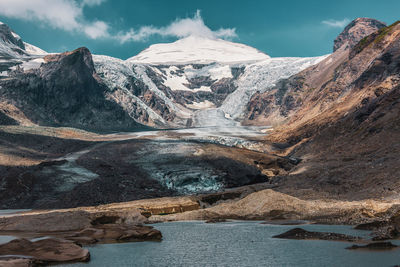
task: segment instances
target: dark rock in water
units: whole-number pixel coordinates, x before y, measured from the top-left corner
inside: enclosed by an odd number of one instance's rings
[[[271,220],[263,222],[261,224],[281,225],[300,225],[309,224],[310,222],[302,220]]]
[[[32,242],[26,239],[16,239],[9,242],[5,244],[0,245],[0,255],[18,255],[31,257],[32,259],[41,261],[48,264],[51,263],[76,262],[86,262],[90,260],[90,254],[88,250],[84,249],[73,242],[68,240],[52,238],[48,238]]]
[[[374,229],[388,225],[390,223],[387,221],[374,221],[372,222],[364,223],[356,225],[354,228],[354,229],[361,230],[374,230]]]
[[[372,230],[372,236],[373,236],[372,240],[377,241],[385,240],[394,239],[398,238],[400,235],[400,213],[398,212],[397,212],[388,219],[390,220],[382,220],[374,221],[369,223],[361,224],[356,226],[355,229],[368,230]]]
[[[371,240],[378,241],[392,239],[397,238],[399,235],[399,233],[397,229],[391,225],[387,225],[387,226],[380,227],[375,229],[372,234],[374,236]]]
[[[374,243],[370,243],[366,245],[362,246],[358,245],[354,245],[346,248],[347,249],[364,249],[377,250],[392,249],[398,247],[398,246],[393,244],[390,242],[376,242]]]
[[[227,220],[225,219],[210,219],[204,222],[207,223],[218,223],[227,222]]]
[[[273,236],[273,238],[293,239],[306,240],[320,240],[341,241],[347,241],[351,242],[352,241],[361,240],[361,238],[359,237],[342,234],[337,233],[319,232],[313,232],[305,230],[301,228],[295,228],[281,234]]]

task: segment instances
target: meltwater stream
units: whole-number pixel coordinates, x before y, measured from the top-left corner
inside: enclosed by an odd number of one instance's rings
[[[271,236],[282,233],[297,226],[268,225],[252,222],[237,221],[224,223],[212,224],[197,221],[195,222],[173,222],[153,225],[163,233],[163,240],[159,242],[149,242],[106,244],[92,246],[88,247],[91,254],[91,262],[83,264],[65,265],[63,266],[94,266],[98,267],[105,266],[302,266],[306,267],[319,266],[393,266],[400,263],[400,250],[376,251],[345,250],[351,243],[343,242],[308,240],[295,240],[275,239]],[[338,232],[368,238],[368,232],[353,229],[349,226],[321,225],[303,225],[302,228],[315,231]]]

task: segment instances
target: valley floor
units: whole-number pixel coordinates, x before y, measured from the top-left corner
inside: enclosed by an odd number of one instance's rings
[[[352,187],[353,179],[336,183],[313,178],[326,167],[325,172],[335,173],[338,163],[342,168],[350,168],[348,162],[362,164],[354,160],[344,160],[335,163],[333,159],[329,160],[290,157],[284,156],[284,144],[273,144],[265,141],[265,134],[272,129],[265,127],[211,127],[125,133],[98,134],[70,128],[2,126],[0,130],[1,139],[0,162],[2,174],[0,204],[1,208],[32,208],[37,209],[94,206],[87,209],[92,212],[134,208],[138,208],[153,221],[231,218],[236,219],[304,219],[330,223],[358,223],[394,210],[400,201],[395,190],[383,194],[378,186],[372,186],[348,190],[341,189]]]
[[[397,232],[400,204],[395,181],[388,180],[392,189],[387,191],[385,184],[377,185],[371,184],[355,185],[355,179],[341,179],[346,173],[341,170],[359,171],[372,161],[355,158],[344,160],[335,153],[315,153],[314,158],[306,153],[287,153],[292,150],[302,151],[302,147],[293,148],[281,143],[272,143],[264,137],[273,129],[266,127],[234,126],[194,128],[124,133],[98,134],[70,128],[0,126],[0,206],[4,209],[33,209],[11,214],[0,214],[0,235],[31,239],[47,237],[41,244],[34,244],[47,251],[46,246],[58,245],[64,254],[71,250],[76,252],[72,258],[79,261],[88,260],[89,251],[73,246],[70,241],[83,245],[91,244],[153,240],[161,240],[161,232],[144,224],[172,221],[206,220],[216,222],[232,219],[239,220],[265,220],[273,224],[290,223],[297,221],[324,224],[372,224],[376,229],[376,236],[385,239],[397,238]],[[6,250],[21,243],[27,247],[25,239],[18,239],[0,247]],[[372,172],[364,171],[365,177],[359,183],[370,180]],[[335,184],[330,177],[339,177]],[[301,159],[292,155],[305,155]]]

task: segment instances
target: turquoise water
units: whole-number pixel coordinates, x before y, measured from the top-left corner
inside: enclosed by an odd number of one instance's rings
[[[400,263],[400,250],[380,251],[357,251],[344,249],[352,243],[342,242],[306,240],[287,240],[270,238],[274,235],[282,233],[297,226],[263,225],[258,222],[233,222],[213,224],[208,224],[201,222],[173,222],[153,225],[163,233],[163,242],[149,242],[105,244],[88,247],[91,253],[91,262],[84,264],[62,265],[66,266],[94,266],[98,267],[105,266],[308,266],[392,266]],[[355,230],[348,226],[316,225],[305,225],[300,227],[310,230],[335,232],[368,237],[368,232]]]

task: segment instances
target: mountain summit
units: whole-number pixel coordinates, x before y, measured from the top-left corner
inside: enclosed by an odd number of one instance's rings
[[[210,38],[198,36],[190,36],[171,43],[154,44],[137,55],[127,60],[133,63],[156,64],[183,64],[196,63],[205,64],[213,62],[226,63],[244,63],[260,61],[270,58],[268,55],[256,49],[249,46],[220,39]]]
[[[350,49],[355,46],[362,38],[382,28],[387,27],[384,23],[375,19],[367,18],[357,18],[347,25],[344,30],[340,33],[334,41],[334,46],[333,50],[334,52],[344,45],[348,45]]]

